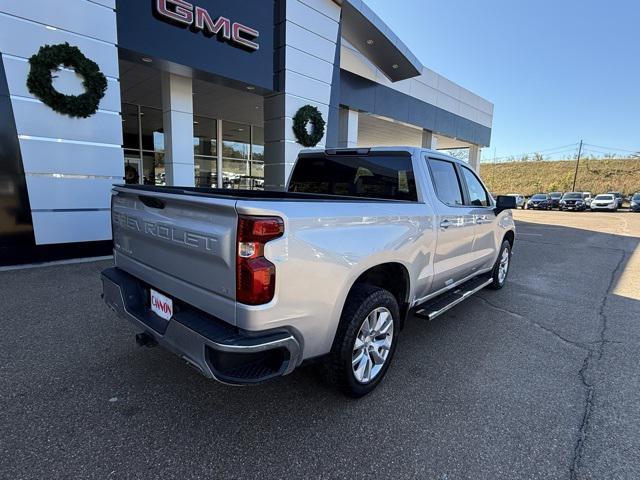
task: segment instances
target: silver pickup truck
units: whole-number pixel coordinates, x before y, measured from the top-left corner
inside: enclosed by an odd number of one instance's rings
[[[320,359],[329,380],[350,396],[363,396],[378,385],[390,366],[405,319],[411,315],[431,320],[484,287],[501,289],[507,278],[515,235],[512,197],[491,198],[480,179],[465,163],[431,150],[404,147],[302,151],[292,171],[286,192],[254,191],[125,185],[113,187],[112,209],[115,267],[102,271],[103,299],[113,310],[136,325],[138,345],[161,345],[178,355],[206,376],[230,384],[252,384],[290,373],[305,360]]]

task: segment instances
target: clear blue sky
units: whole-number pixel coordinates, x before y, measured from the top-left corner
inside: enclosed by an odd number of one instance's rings
[[[582,139],[591,144],[640,151],[640,2],[629,0],[596,1],[592,0],[484,0],[365,0],[370,7],[390,26],[425,65],[495,104],[492,147],[483,150],[483,158],[492,158],[495,147],[498,157],[552,148],[577,142]]]

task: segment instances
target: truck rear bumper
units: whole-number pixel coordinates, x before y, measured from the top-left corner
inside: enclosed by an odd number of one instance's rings
[[[155,315],[149,308],[149,287],[138,279],[117,268],[110,268],[102,272],[103,298],[106,304],[119,315],[127,319],[139,329],[152,337],[160,345],[178,355],[206,376],[228,384],[253,384],[291,373],[301,360],[301,346],[292,334],[285,330],[268,331],[256,333],[241,330],[176,300],[174,316],[168,322]]]

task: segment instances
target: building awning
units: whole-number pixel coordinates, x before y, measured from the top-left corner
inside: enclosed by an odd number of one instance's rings
[[[422,72],[422,64],[408,48],[375,13],[361,0],[334,0],[342,6],[342,36],[371,61],[375,65],[393,82],[407,79],[419,76]]]

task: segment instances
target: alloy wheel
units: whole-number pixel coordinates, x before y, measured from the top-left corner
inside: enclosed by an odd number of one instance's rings
[[[498,275],[498,279],[501,285],[505,281],[508,271],[510,259],[509,250],[508,248],[504,248],[500,259]]]
[[[370,382],[378,376],[382,369],[389,355],[394,336],[394,326],[392,314],[386,307],[379,307],[372,311],[364,320],[359,330],[354,343],[352,358],[352,369],[355,379],[359,382],[365,384]]]

